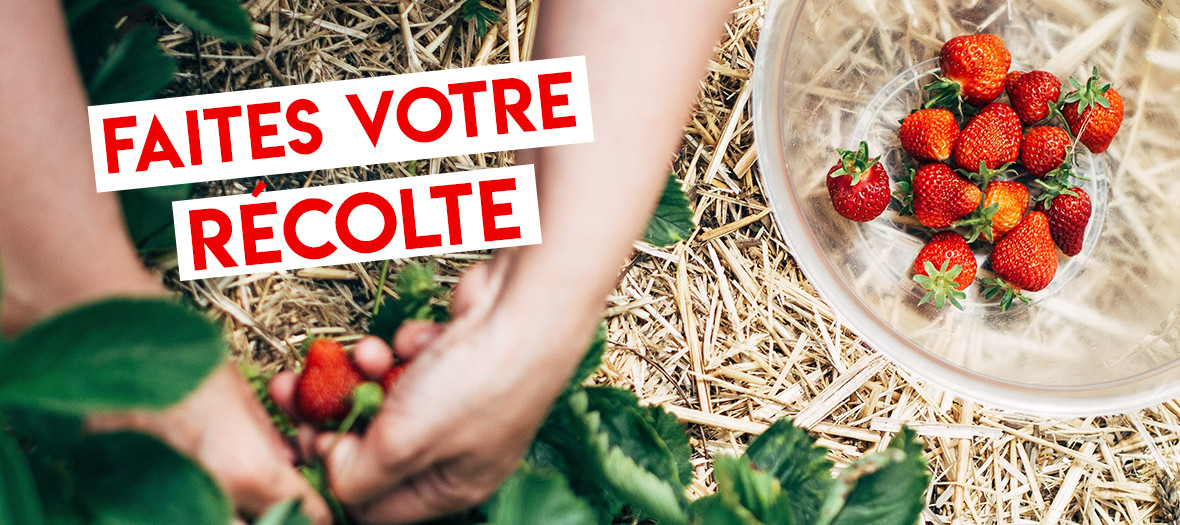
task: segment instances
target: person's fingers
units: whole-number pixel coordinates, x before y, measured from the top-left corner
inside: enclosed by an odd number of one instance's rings
[[[295,401],[295,389],[297,378],[295,374],[288,371],[284,371],[276,374],[272,377],[268,385],[268,393],[270,397],[282,411],[291,417],[298,417]]]
[[[366,379],[380,382],[388,370],[393,367],[394,359],[393,351],[389,344],[377,337],[369,336],[358,341],[353,349],[353,359],[358,369]]]
[[[464,316],[475,307],[478,301],[488,301],[492,298],[494,269],[490,263],[480,263],[466,270],[454,288],[450,306],[452,316],[456,318]]]
[[[415,523],[428,519],[469,509],[485,501],[495,489],[496,485],[481,486],[449,473],[444,469],[434,469],[421,476],[413,478],[395,488],[381,499],[353,510],[353,515],[360,521],[366,523]]]
[[[411,320],[404,323],[394,335],[394,351],[399,359],[406,360],[412,360],[435,341],[445,331],[445,325],[426,321]]]
[[[373,422],[362,437],[350,434],[321,433],[316,440],[316,451],[324,458],[333,491],[339,500],[347,505],[356,505],[370,501],[394,488],[408,478],[417,475],[434,463],[439,444],[425,441],[432,438],[420,432],[411,432],[389,417],[388,410],[384,410]]]
[[[273,505],[292,499],[302,499],[302,509],[315,525],[330,525],[332,521],[331,513],[327,505],[315,491],[293,468],[281,468],[266,473],[254,472],[238,475],[230,474],[222,476],[221,482],[228,493],[234,494],[236,507],[246,517],[259,517]]]

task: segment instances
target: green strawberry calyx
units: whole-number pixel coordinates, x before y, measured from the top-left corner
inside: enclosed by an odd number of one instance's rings
[[[985,299],[990,299],[1000,294],[1000,307],[1001,311],[1007,311],[1011,306],[1014,299],[1018,299],[1027,304],[1031,304],[1030,299],[1023,295],[1020,289],[1009,283],[1005,282],[1002,278],[997,277],[992,279],[982,279],[984,287],[982,292]]]
[[[963,109],[962,85],[958,82],[942,76],[936,75],[934,81],[924,86],[923,89],[929,92],[930,96],[929,100],[922,105],[922,109],[937,108],[946,109],[954,113],[961,118],[964,114]]]
[[[1101,106],[1108,109],[1112,106],[1104,94],[1112,88],[1111,84],[1100,84],[1100,78],[1096,65],[1084,86],[1073,77],[1069,80],[1074,90],[1062,99],[1064,103],[1077,103],[1077,112],[1080,116],[1084,112],[1096,106]]]
[[[374,382],[366,381],[356,386],[351,393],[351,408],[349,413],[343,421],[338,430],[338,434],[344,434],[352,428],[360,418],[371,418],[376,415],[384,399],[384,392],[380,385]]]
[[[840,167],[829,175],[832,177],[838,177],[847,175],[851,177],[851,185],[856,186],[861,180],[863,175],[867,174],[874,165],[878,162],[880,157],[869,157],[868,146],[865,141],[861,141],[856,151],[837,149],[837,152],[840,158]]]
[[[983,188],[993,179],[1014,172],[1010,168],[1012,164],[1011,162],[1005,164],[993,170],[987,167],[986,161],[981,160],[977,171],[972,172],[961,169],[957,170],[961,175]]]
[[[913,182],[916,172],[915,168],[909,167],[905,174],[899,177],[895,184],[896,189],[891,196],[898,202],[898,214],[902,216],[913,216],[914,212],[913,207]]]
[[[982,235],[988,242],[994,242],[993,219],[999,208],[999,203],[994,202],[985,207],[981,199],[980,207],[964,218],[951,225],[954,227],[962,227],[969,228],[969,233],[965,237],[966,242],[972,243]]]
[[[959,300],[966,297],[966,293],[958,289],[958,284],[955,280],[961,273],[964,268],[960,265],[949,266],[950,261],[943,261],[942,266],[937,269],[931,261],[926,261],[923,268],[924,274],[915,274],[913,280],[924,288],[927,292],[919,302],[918,306],[933,301],[935,308],[940,309],[948,302],[962,311],[963,307]]]

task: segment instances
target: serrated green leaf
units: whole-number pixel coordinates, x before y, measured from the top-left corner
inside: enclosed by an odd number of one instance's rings
[[[235,0],[146,0],[147,3],[153,6],[166,16],[186,25],[194,31],[240,43],[248,42],[254,38],[251,19],[240,2]]]
[[[725,499],[735,500],[741,507],[747,509],[759,522],[769,523],[771,518],[778,520],[784,519],[791,520],[789,509],[786,516],[776,516],[777,504],[782,493],[782,489],[777,479],[767,473],[754,470],[748,459],[722,455],[714,458],[714,476],[717,482],[717,491]]]
[[[602,413],[592,410],[588,394],[583,390],[568,397],[567,401],[574,421],[584,437],[588,455],[594,460],[594,465],[599,470],[596,474],[609,486],[615,499],[631,506],[639,513],[668,525],[682,525],[687,523],[684,494],[678,483],[674,484],[640,465],[637,461],[611,442],[611,435],[604,426]],[[657,463],[651,458],[641,455],[641,460]]]
[[[885,451],[867,456],[854,463],[842,472],[838,484],[833,487],[833,493],[845,493],[842,507],[831,521],[831,525],[909,525],[915,523],[926,504],[925,498],[930,478],[925,460],[922,455],[922,447],[911,430],[903,428]]]
[[[154,28],[146,25],[134,29],[112,48],[110,53],[97,67],[92,77],[87,84],[87,91],[92,105],[107,104],[141,100],[150,98],[171,81],[177,69],[175,61],[165,56],[157,44],[158,34]]]
[[[16,440],[7,432],[0,428],[0,523],[17,524],[40,525],[44,523],[44,516],[29,464]]]
[[[565,478],[558,473],[533,471],[525,465],[502,485],[489,503],[489,519],[487,525],[593,525],[597,523],[597,517],[587,503],[576,497],[571,490]]]
[[[155,438],[135,432],[118,432],[90,436],[81,443],[74,457],[80,503],[91,513],[93,525],[115,525],[175,523],[221,525],[229,523],[233,515],[230,502],[212,478],[194,463]]]
[[[818,515],[821,502],[834,481],[831,475],[833,465],[826,457],[826,450],[815,445],[814,439],[803,429],[794,426],[793,422],[785,418],[777,421],[766,431],[750,443],[744,455],[759,469],[775,477],[789,495],[794,513],[794,520],[798,523],[813,523]]]
[[[0,421],[0,428],[3,428],[3,422],[7,423],[14,435],[35,447],[37,451],[58,457],[62,457],[82,439],[82,421],[80,417],[70,414],[59,414],[22,407],[4,407]]]
[[[95,411],[166,407],[180,400],[195,388],[224,359],[225,349],[219,328],[200,314],[166,300],[144,299],[112,299],[79,306],[30,328],[15,341],[0,363],[0,404],[12,404],[71,414],[78,414]]]
[[[118,191],[125,223],[134,246],[140,254],[162,253],[175,252],[176,244],[172,207],[174,201],[188,199],[192,194],[192,184],[176,185]]]
[[[666,247],[687,239],[695,226],[689,201],[679,181],[677,181],[674,174],[670,174],[658,204],[643,235],[642,240],[658,247]]]
[[[312,525],[310,520],[301,510],[302,500],[289,500],[272,505],[253,525]]]
[[[606,336],[606,327],[604,322],[600,322],[597,327],[591,341],[588,346],[579,365],[569,383],[570,387],[577,387],[583,383],[601,367],[607,341]]]
[[[633,392],[619,388],[602,386],[585,388],[589,410],[599,413],[602,426],[612,445],[619,448],[639,465],[662,479],[673,481],[677,487],[683,489],[691,479],[681,479],[681,459],[687,462],[689,458],[677,458],[669,445],[656,430],[653,418],[666,413],[657,407],[643,407]],[[687,438],[682,428],[677,433],[669,432],[674,439]]]

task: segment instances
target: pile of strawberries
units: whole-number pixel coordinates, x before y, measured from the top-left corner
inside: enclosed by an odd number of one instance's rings
[[[910,215],[934,233],[913,264],[914,280],[928,292],[918,304],[931,302],[940,309],[947,301],[959,308],[978,270],[972,244],[991,249],[989,261],[996,278],[982,280],[984,298],[1000,297],[1001,309],[1007,310],[1015,298],[1028,302],[1022,291],[1035,292],[1048,286],[1057,271],[1058,251],[1069,257],[1079,254],[1091,212],[1090,198],[1075,180],[1087,180],[1072,172],[1078,142],[1097,155],[1107,149],[1121,126],[1124,112],[1122,96],[1108,84],[1100,84],[1097,67],[1084,85],[1071,77],[1068,92],[1053,74],[1043,71],[1010,71],[1011,55],[999,38],[988,33],[953,37],[942,46],[939,58],[941,75],[924,88],[930,94],[928,101],[900,122],[899,144],[917,164],[896,182],[895,197],[902,215]],[[856,151],[838,150],[839,159],[829,172],[826,185],[837,213],[861,223],[877,218],[891,202],[890,179],[878,157],[870,158],[867,145],[862,142]],[[1007,103],[998,100],[1006,91]]]

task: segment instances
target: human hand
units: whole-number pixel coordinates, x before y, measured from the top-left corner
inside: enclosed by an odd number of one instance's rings
[[[463,276],[452,301],[453,320],[447,325],[410,321],[396,333],[394,348],[400,358],[410,362],[406,372],[388,393],[385,402],[364,435],[325,433],[316,437],[314,447],[325,459],[334,493],[360,522],[372,523],[409,523],[462,510],[484,501],[517,467],[535,432],[581,356],[581,351],[564,351],[560,346],[583,348],[592,330],[594,318],[589,319],[583,334],[548,333],[532,320],[514,317],[509,309],[499,307],[505,264],[475,267]],[[378,338],[367,338],[357,343],[353,356],[363,374],[374,380],[392,365],[392,349]],[[277,403],[292,413],[295,376],[285,373],[272,380],[271,392]]]
[[[233,365],[228,363],[213,373],[198,389],[178,405],[161,412],[136,412],[124,414],[104,414],[88,417],[87,426],[90,431],[108,431],[129,428],[155,435],[202,465],[231,497],[238,512],[245,517],[258,517],[273,504],[292,499],[301,499],[303,511],[318,525],[331,524],[330,512],[322,499],[303,479],[293,466],[295,455],[278,434],[265,411],[255,398],[253,391]]]

